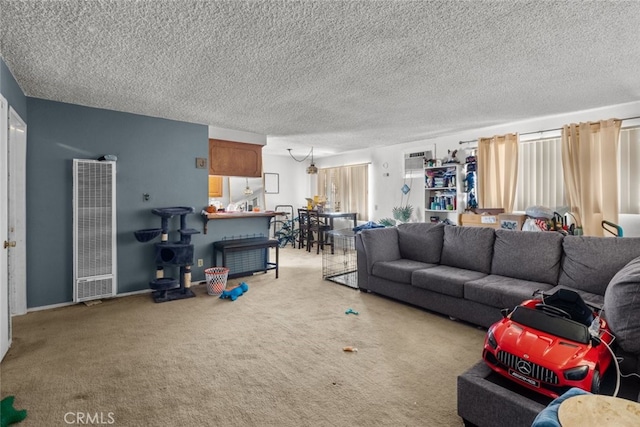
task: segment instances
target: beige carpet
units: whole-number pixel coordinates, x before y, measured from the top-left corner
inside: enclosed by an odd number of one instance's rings
[[[102,416],[103,423],[118,426],[458,426],[463,423],[456,413],[456,377],[480,359],[484,330],[393,301],[321,279],[322,256],[295,249],[281,250],[280,279],[274,280],[274,272],[229,281],[231,285],[245,280],[251,289],[235,302],[208,296],[205,285],[195,286],[196,298],[156,304],[148,294],[112,299],[90,307],[83,304],[31,313],[13,319],[13,346],[1,364],[1,396],[16,395],[15,407],[29,410],[24,426],[62,426],[78,417]],[[344,345],[357,347],[358,353],[343,352]],[[344,314],[348,307],[358,311],[360,315]]]

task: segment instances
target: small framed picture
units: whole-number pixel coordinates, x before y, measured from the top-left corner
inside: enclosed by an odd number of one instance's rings
[[[279,173],[264,173],[264,184],[265,194],[279,194]]]

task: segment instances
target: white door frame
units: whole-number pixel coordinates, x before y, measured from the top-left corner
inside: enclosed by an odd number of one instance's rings
[[[8,161],[9,176],[8,181],[8,236],[10,241],[15,242],[15,247],[11,247],[8,252],[8,279],[10,311],[11,315],[21,315],[27,312],[26,276],[27,272],[26,265],[26,162],[27,140],[27,125],[13,108],[9,106]]]
[[[4,247],[4,242],[8,242],[8,129],[8,104],[5,98],[0,95],[0,243],[2,243],[2,247],[0,247],[0,361],[5,356],[11,344],[11,323],[8,278],[8,252]]]

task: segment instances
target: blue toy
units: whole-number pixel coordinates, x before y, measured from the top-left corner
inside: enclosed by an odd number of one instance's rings
[[[220,299],[230,299],[234,302],[238,297],[243,295],[244,293],[248,291],[248,286],[245,282],[241,282],[238,286],[233,288],[229,290],[224,290],[220,296]]]
[[[352,314],[356,315],[360,314],[358,312],[353,310],[352,308],[348,308],[345,312],[345,314]]]

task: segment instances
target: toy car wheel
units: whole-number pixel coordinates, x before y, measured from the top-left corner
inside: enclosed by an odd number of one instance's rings
[[[600,390],[600,375],[598,370],[594,370],[591,386],[591,393],[595,394],[599,394]]]

